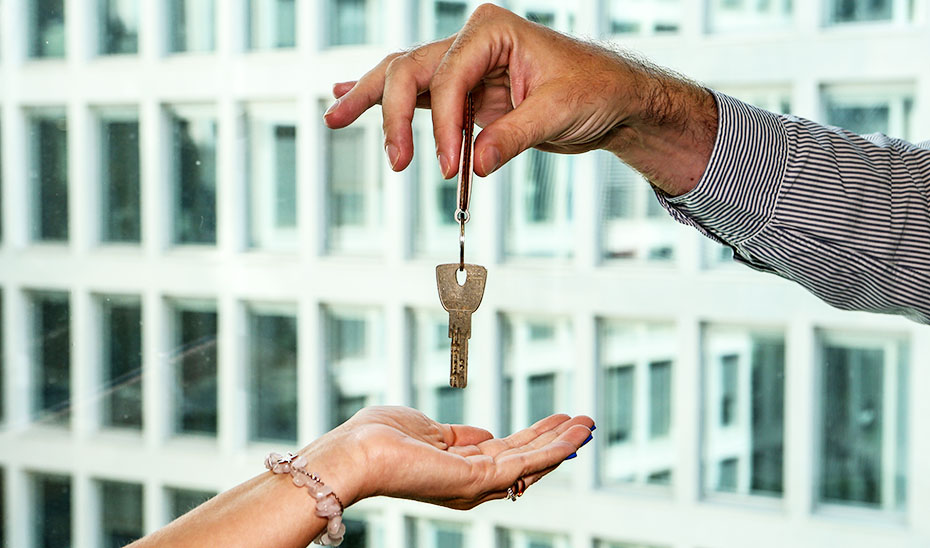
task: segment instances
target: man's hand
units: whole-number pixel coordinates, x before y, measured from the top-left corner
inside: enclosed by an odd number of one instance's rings
[[[477,123],[484,128],[475,141],[475,173],[484,177],[530,146],[551,152],[578,153],[600,148],[612,151],[669,194],[681,194],[696,185],[709,159],[716,131],[716,107],[710,94],[699,86],[603,48],[576,40],[522,18],[491,4],[480,6],[456,36],[387,57],[358,81],[334,85],[335,104],[326,112],[325,121],[330,128],[346,127],[374,104],[382,103],[385,150],[393,170],[404,170],[413,157],[412,120],[415,107],[431,107],[435,142],[442,173],[447,178],[456,174],[461,146],[464,97],[472,89],[477,105]]]

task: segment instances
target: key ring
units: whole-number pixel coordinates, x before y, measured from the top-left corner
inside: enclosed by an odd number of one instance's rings
[[[458,207],[454,213],[455,220],[460,226],[459,244],[460,248],[460,263],[459,270],[464,271],[465,224],[470,220],[469,206],[471,191],[471,178],[473,167],[473,143],[475,116],[475,106],[472,94],[468,91],[465,101],[463,119],[463,139],[461,151],[461,161],[458,180]]]

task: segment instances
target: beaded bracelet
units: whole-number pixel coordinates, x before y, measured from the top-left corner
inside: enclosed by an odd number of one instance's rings
[[[327,546],[337,546],[341,544],[346,529],[341,517],[344,507],[339,497],[314,474],[306,470],[308,462],[306,457],[288,453],[283,456],[277,453],[270,453],[265,460],[265,467],[276,474],[290,474],[293,482],[297,487],[306,487],[309,493],[316,501],[316,515],[328,520],[327,527],[314,539],[314,543]]]

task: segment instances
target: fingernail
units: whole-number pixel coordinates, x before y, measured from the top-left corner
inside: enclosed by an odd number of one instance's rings
[[[491,174],[499,168],[501,164],[501,154],[497,147],[493,146],[487,147],[482,155],[482,160],[481,165],[486,175]]]
[[[591,425],[593,426],[589,429],[593,432],[597,428],[596,425]]]
[[[565,458],[565,460],[570,460],[577,457],[577,453],[572,453],[572,454]]]
[[[589,435],[587,439],[581,444],[581,448],[593,439],[593,436]]]
[[[449,161],[447,157],[441,153],[437,154],[440,166],[441,173],[444,179],[447,179],[451,176],[449,175],[450,169],[450,165]]]
[[[324,114],[324,118],[330,114],[339,106],[341,102],[341,98],[334,101],[334,102],[327,110]]]
[[[389,142],[385,144],[385,152],[389,160],[392,170],[394,170],[399,158],[399,151],[396,146]]]

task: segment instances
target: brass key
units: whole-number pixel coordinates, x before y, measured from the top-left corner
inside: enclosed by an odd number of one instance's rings
[[[444,309],[449,312],[449,328],[448,335],[451,339],[451,353],[450,386],[454,388],[465,388],[467,381],[468,341],[471,335],[471,316],[479,307],[484,293],[487,274],[486,268],[481,265],[453,263],[436,266],[436,276],[440,300]],[[463,265],[466,278],[464,284],[459,284],[456,273]]]

